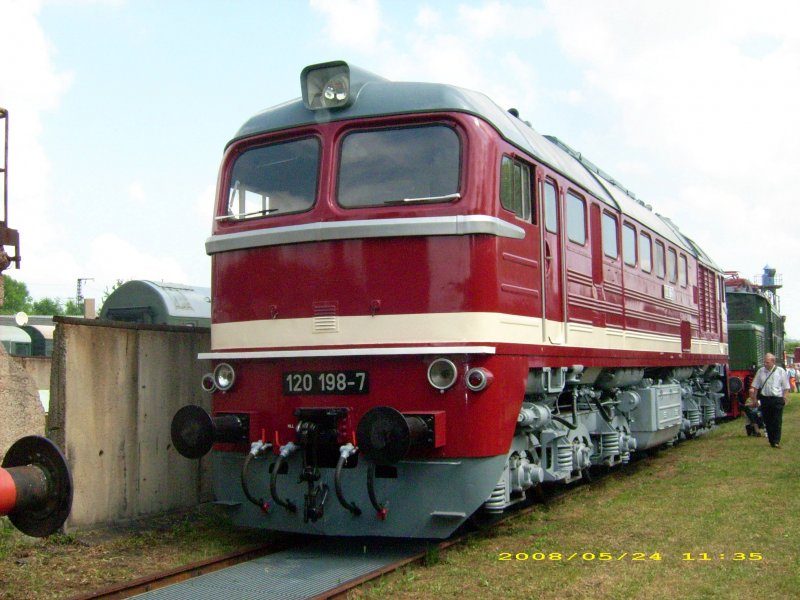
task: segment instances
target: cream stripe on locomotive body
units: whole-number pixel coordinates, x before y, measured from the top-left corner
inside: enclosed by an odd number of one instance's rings
[[[239,525],[311,534],[446,537],[478,509],[496,514],[521,501],[536,485],[581,480],[591,467],[627,464],[632,453],[694,436],[711,428],[719,411],[727,349],[720,271],[696,244],[600,170],[553,137],[547,139],[479,93],[446,85],[391,82],[338,61],[306,68],[302,73],[303,97],[262,112],[246,123],[227,147],[220,172],[214,225],[205,249],[212,258],[212,348],[198,357],[212,363],[202,387],[213,395],[211,416],[196,406],[183,407],[172,422],[173,446],[194,459],[211,450],[215,495]]]
[[[662,335],[643,331],[602,328],[570,323],[566,324],[568,344],[555,344],[546,332],[557,332],[563,341],[564,322],[547,322],[539,318],[497,313],[431,313],[426,314],[336,317],[335,330],[317,330],[315,318],[266,320],[213,324],[211,329],[213,352],[200,355],[203,359],[229,357],[225,350],[239,350],[241,359],[248,357],[246,349],[255,350],[285,348],[296,348],[301,356],[303,348],[311,349],[333,346],[350,348],[357,353],[359,348],[369,354],[368,346],[407,344],[411,345],[498,344],[561,346],[572,348],[681,354],[681,340],[679,336]],[[727,343],[692,340],[692,353],[715,356],[727,354]]]

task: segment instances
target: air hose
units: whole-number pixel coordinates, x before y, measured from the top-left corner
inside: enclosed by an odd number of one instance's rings
[[[342,506],[351,512],[355,516],[360,516],[362,511],[354,502],[347,502],[342,491],[341,478],[342,470],[347,459],[358,451],[358,448],[348,443],[340,448],[340,457],[337,463],[335,475],[335,490],[337,498]]]

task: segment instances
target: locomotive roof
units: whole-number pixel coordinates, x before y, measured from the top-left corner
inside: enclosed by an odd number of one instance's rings
[[[262,111],[246,121],[228,145],[240,139],[259,134],[318,123],[390,115],[438,112],[460,112],[474,115],[489,123],[506,140],[566,177],[605,203],[614,207],[715,269],[721,270],[693,241],[680,232],[670,220],[657,214],[616,181],[578,153],[556,138],[539,134],[529,124],[501,108],[483,93],[451,85],[419,82],[395,82],[350,65],[353,76],[351,88],[354,99],[350,105],[330,110],[311,110],[298,98]]]

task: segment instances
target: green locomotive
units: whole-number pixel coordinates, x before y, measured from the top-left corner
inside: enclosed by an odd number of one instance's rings
[[[784,323],[785,317],[780,314],[780,304],[777,291],[782,285],[782,277],[776,274],[776,270],[767,266],[761,276],[755,277],[753,282],[740,276],[737,272],[726,272],[725,291],[727,311],[729,354],[729,405],[724,407],[728,416],[737,417],[740,411],[739,404],[744,401],[751,380],[755,372],[763,363],[766,352],[774,354],[779,365],[784,366]]]

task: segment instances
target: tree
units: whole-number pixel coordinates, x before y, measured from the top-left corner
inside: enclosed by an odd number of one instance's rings
[[[105,303],[109,296],[117,289],[126,282],[120,279],[117,279],[115,283],[110,288],[106,287],[103,294],[101,305]]]
[[[67,316],[84,316],[84,306],[82,302],[80,304],[73,299],[68,299],[64,307],[63,314]]]
[[[0,308],[0,314],[14,314],[21,311],[30,312],[32,299],[25,283],[14,279],[7,275],[3,275],[5,294],[4,302]]]
[[[32,303],[31,311],[33,315],[60,315],[64,312],[60,300],[45,297]]]

